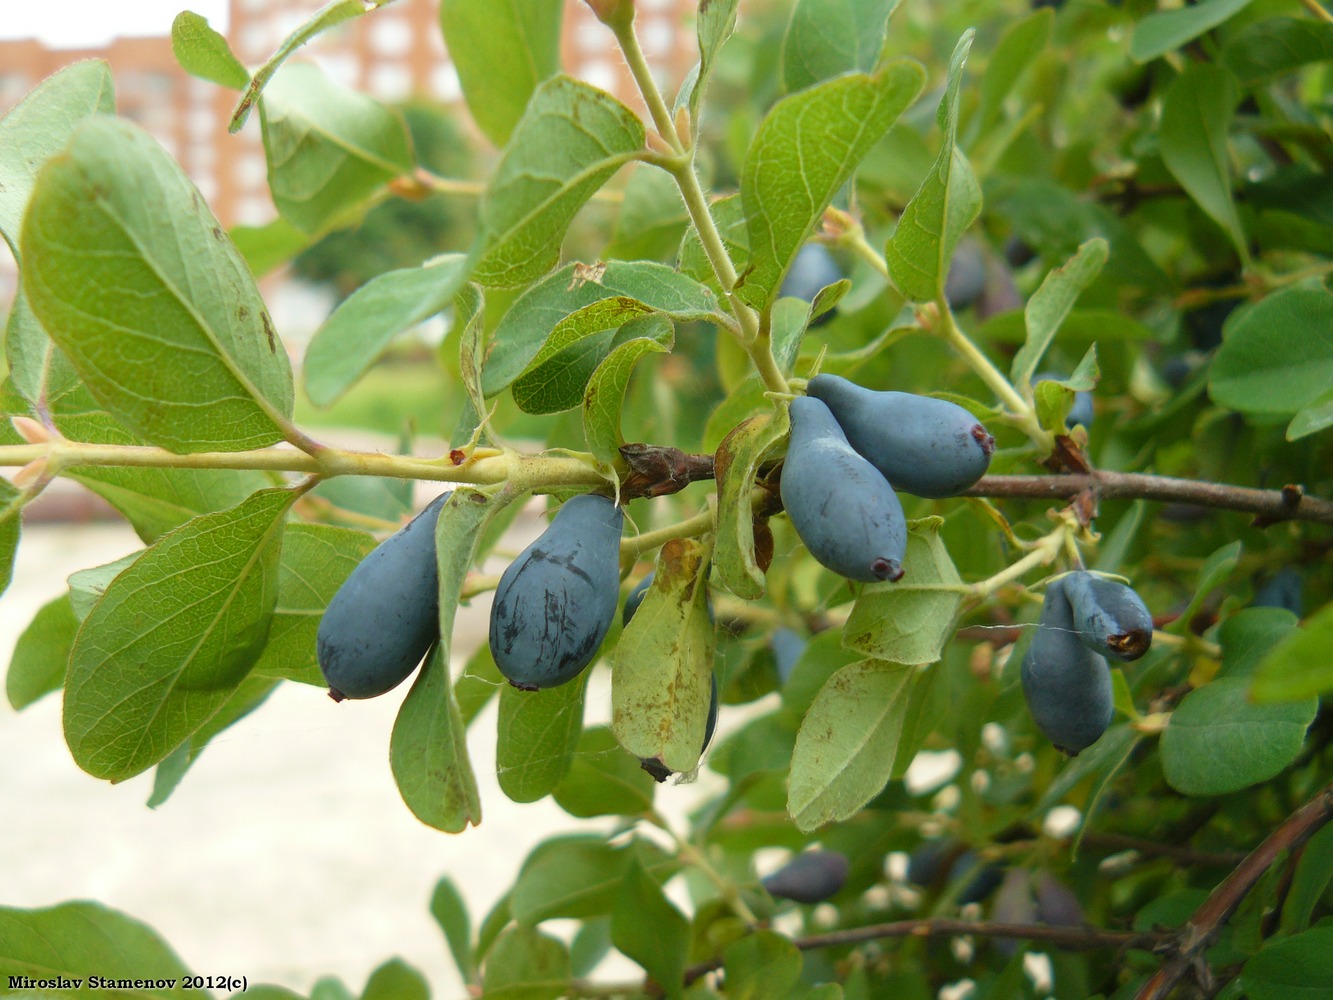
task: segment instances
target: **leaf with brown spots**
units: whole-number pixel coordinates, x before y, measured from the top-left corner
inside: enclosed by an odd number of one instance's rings
[[[643,759],[657,760],[673,772],[690,772],[697,766],[706,726],[713,661],[713,637],[707,609],[707,577],[710,546],[696,539],[672,539],[662,549],[655,569],[654,582],[618,642],[613,656],[612,731],[625,750]]]

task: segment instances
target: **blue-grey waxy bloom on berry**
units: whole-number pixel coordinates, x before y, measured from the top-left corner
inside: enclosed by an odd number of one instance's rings
[[[587,494],[566,501],[545,531],[510,564],[502,575],[492,604],[489,637],[491,651],[499,671],[516,687],[527,691],[548,688],[571,681],[591,662],[606,635],[615,616],[619,594],[619,546],[623,522],[623,511],[607,497]]]
[[[404,527],[378,545],[349,575],[326,608],[317,631],[317,658],[333,699],[366,699],[385,693],[403,681],[415,668],[439,636],[438,588],[435,530],[439,512],[450,494],[446,493],[436,499]]]
[[[891,581],[902,577],[907,538],[906,523],[900,502],[886,478],[851,447],[828,407],[812,397],[797,397],[791,403],[791,438],[782,471],[780,490],[784,506],[800,538],[817,561],[841,576],[864,582]]]
[[[820,374],[808,383],[807,394],[824,402],[837,421],[849,444],[898,489],[913,495],[936,499],[958,496],[976,483],[988,468],[995,441],[983,425],[966,409],[946,400],[900,392],[870,390],[835,375]]]

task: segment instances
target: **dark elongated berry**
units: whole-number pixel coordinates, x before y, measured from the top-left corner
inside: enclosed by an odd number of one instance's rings
[[[976,852],[969,849],[959,856],[953,870],[957,877],[970,876],[957,897],[957,902],[961,905],[981,902],[991,895],[1002,883],[1004,876],[1004,869],[999,865],[982,862]]]
[[[440,509],[450,494],[446,493],[436,499],[404,527],[378,545],[349,575],[326,608],[317,631],[317,658],[333,699],[366,699],[385,693],[401,683],[415,668],[439,636],[438,593],[435,529]]]
[[[1066,418],[1066,424],[1070,427],[1081,425],[1087,428],[1091,428],[1094,418],[1094,405],[1091,392],[1075,391],[1074,401]],[[1063,381],[1065,376],[1051,372],[1043,372],[1033,376],[1032,382],[1034,386],[1042,381]]]
[[[839,852],[816,850],[797,855],[783,867],[760,881],[771,896],[805,904],[824,902],[838,893],[845,884],[849,868],[848,858]]]
[[[628,593],[622,611],[622,625],[627,626],[640,606],[654,579],[654,573],[650,572]]]
[[[1287,567],[1280,570],[1271,577],[1256,591],[1252,604],[1256,607],[1274,607],[1289,610],[1299,618],[1303,613],[1303,602],[1302,597],[1303,583],[1300,571]]]
[[[806,392],[827,404],[851,447],[868,460],[897,489],[918,496],[935,499],[957,496],[972,486],[986,472],[994,446],[994,439],[969,411],[948,401],[902,392],[883,392],[866,389],[836,375],[820,374],[810,381]]]
[[[514,560],[502,575],[492,606],[489,637],[491,652],[501,673],[516,687],[526,690],[549,688],[572,680],[591,662],[613,621],[619,595],[619,546],[624,513],[607,497],[588,494],[567,500],[545,531]]]
[[[779,296],[792,296],[811,303],[821,289],[842,280],[844,276],[842,270],[827,248],[817,242],[805,245],[799,250],[781,284],[779,291]],[[811,327],[822,325],[833,319],[836,308],[822,314],[811,323]]]
[[[1036,919],[1041,923],[1054,926],[1079,927],[1085,924],[1084,910],[1077,897],[1069,887],[1048,871],[1042,870],[1037,874],[1035,887],[1036,909]]]
[[[856,580],[868,582],[900,579],[907,538],[905,518],[899,501],[887,479],[851,447],[828,407],[812,397],[798,397],[791,403],[791,436],[780,484],[781,498],[795,529],[815,559],[838,574]]]
[[[947,274],[944,291],[945,297],[951,309],[962,310],[976,302],[986,289],[986,263],[984,251],[974,242],[965,239],[957,245]]]
[[[1151,614],[1137,593],[1129,586],[1088,572],[1078,571],[1067,575],[1063,581],[1063,591],[1071,606],[1074,623],[1083,642],[1095,652],[1124,661],[1132,661],[1146,653],[1152,642],[1153,623]]]
[[[1006,873],[993,904],[992,918],[996,923],[1009,924],[1030,924],[1036,919],[1037,905],[1033,896],[1029,874],[1025,869],[1013,868]],[[1016,954],[1020,946],[1019,940],[997,937],[994,942],[996,949],[1007,956]]]
[[[1041,619],[1021,667],[1022,686],[1029,711],[1039,731],[1059,749],[1073,756],[1095,743],[1109,726],[1114,713],[1112,681],[1106,660],[1082,642],[1075,626],[1074,615],[1064,589],[1065,578],[1059,578],[1047,588]]]
[[[806,639],[791,629],[779,628],[773,632],[770,642],[780,683],[786,683],[807,646]]]

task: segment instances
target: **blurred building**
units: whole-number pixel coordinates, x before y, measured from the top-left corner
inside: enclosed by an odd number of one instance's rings
[[[7,111],[41,80],[66,65],[84,59],[106,59],[114,75],[118,112],[149,130],[183,166],[224,225],[261,225],[276,216],[266,185],[266,170],[257,113],[237,135],[226,132],[237,93],[188,75],[176,64],[168,34],[155,37],[120,37],[97,49],[51,48],[34,39],[0,40],[0,115]],[[400,0],[322,34],[296,56],[316,61],[334,80],[389,102],[422,97],[453,105],[462,101],[458,76],[443,44],[436,0]],[[581,0],[565,0],[561,61],[566,71],[612,92],[637,108],[632,81],[610,34]],[[693,22],[695,0],[638,0],[640,40],[664,87],[674,90],[696,58]],[[319,0],[230,0],[226,35],[235,54],[247,66],[262,64],[286,36],[321,6]],[[7,253],[0,251],[0,306],[9,303],[15,275]]]

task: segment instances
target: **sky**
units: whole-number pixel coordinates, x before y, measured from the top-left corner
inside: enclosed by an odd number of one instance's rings
[[[228,0],[136,0],[116,3],[105,0],[0,0],[0,39],[37,38],[52,48],[79,48],[100,45],[117,35],[136,36],[169,34],[172,20],[182,9],[190,9],[206,17],[214,28],[225,30]]]

